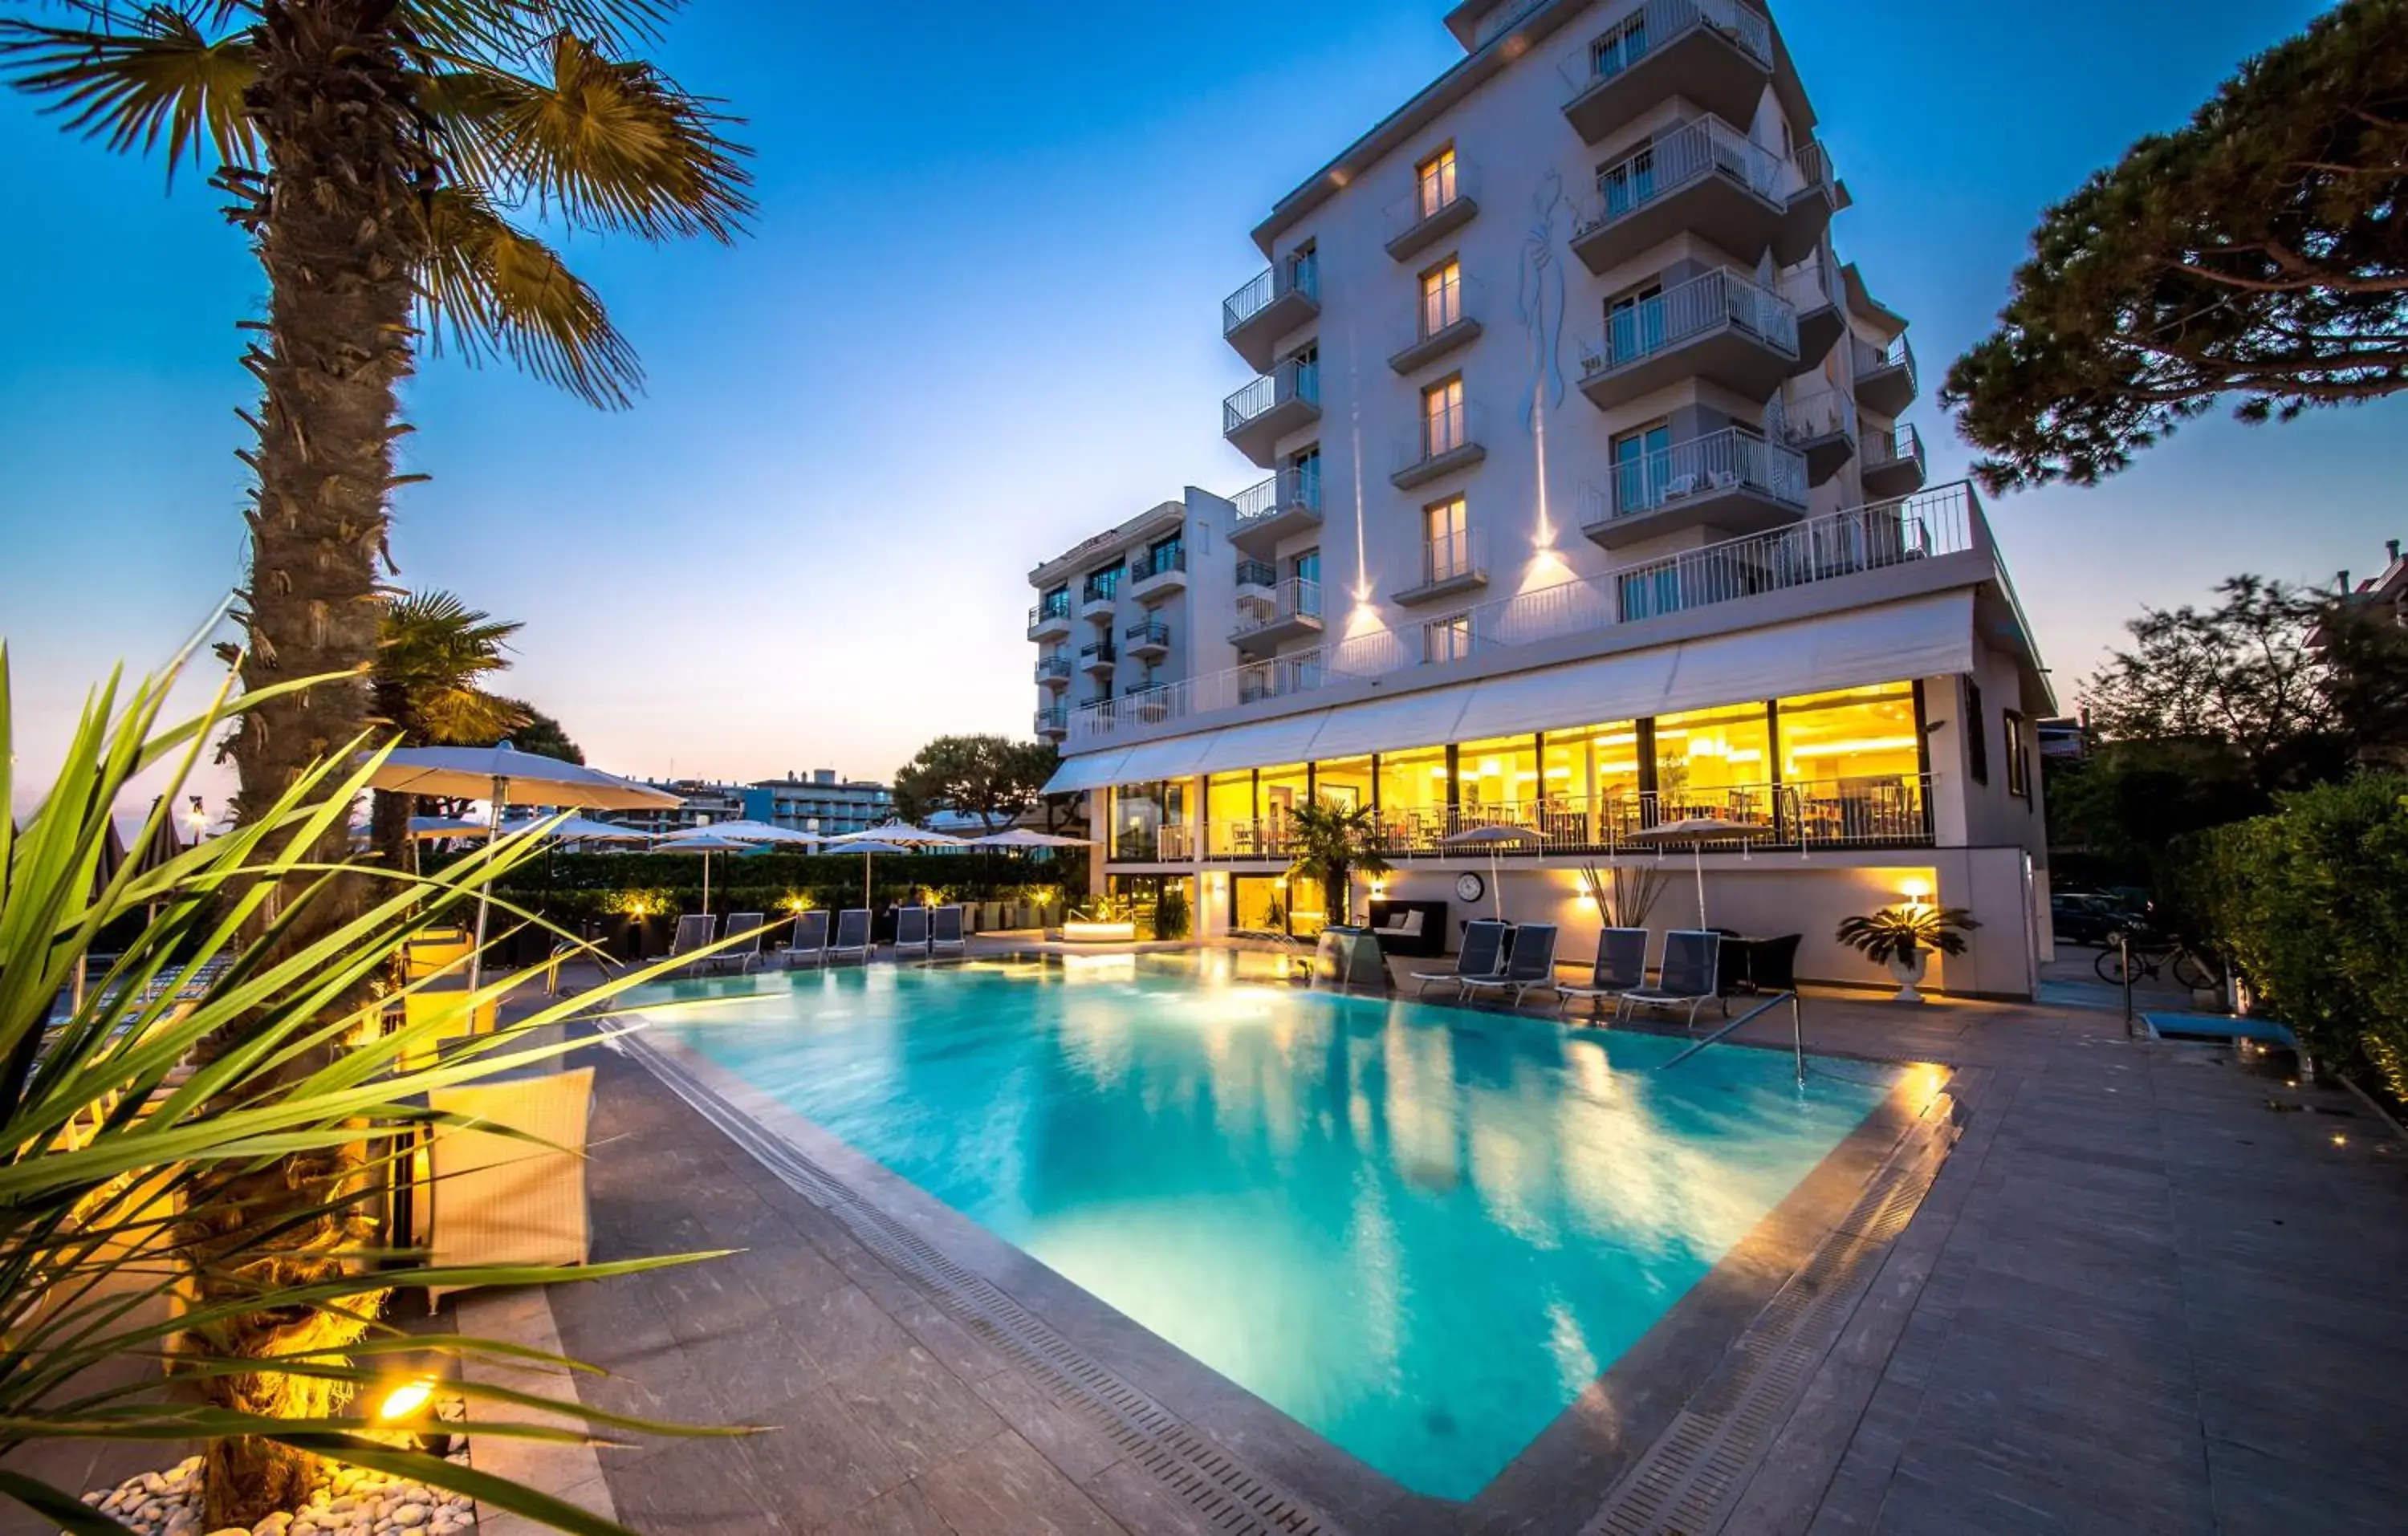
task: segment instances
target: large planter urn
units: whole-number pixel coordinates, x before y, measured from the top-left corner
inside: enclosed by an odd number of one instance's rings
[[[1916,987],[1926,975],[1928,958],[1928,952],[1918,947],[1899,955],[1894,955],[1886,963],[1887,969],[1899,987],[1892,1001],[1919,1005],[1926,1000]]]

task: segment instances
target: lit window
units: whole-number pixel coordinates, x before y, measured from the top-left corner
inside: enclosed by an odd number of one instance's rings
[[[1470,559],[1466,499],[1459,495],[1425,507],[1425,580],[1432,582],[1453,579],[1469,569]]]
[[[1425,337],[1437,335],[1462,320],[1461,275],[1458,262],[1451,259],[1422,276],[1421,332]]]
[[[1457,163],[1454,148],[1449,146],[1419,164],[1416,169],[1417,199],[1420,219],[1427,219],[1454,203],[1457,195]]]
[[[1900,682],[1783,698],[1778,702],[1778,725],[1783,781],[1794,784],[1904,779],[1921,774],[1920,739],[1912,684]]]
[[[2002,733],[2008,793],[2015,797],[2028,797],[2030,794],[2029,764],[2025,738],[2025,718],[2019,711],[2010,710],[2002,712]]]
[[[1450,618],[1428,622],[1423,627],[1424,660],[1427,663],[1443,663],[1464,658],[1471,653],[1471,629],[1469,616],[1456,615]]]
[[[1459,375],[1424,390],[1424,437],[1425,457],[1434,458],[1464,446],[1468,438],[1463,382]]]

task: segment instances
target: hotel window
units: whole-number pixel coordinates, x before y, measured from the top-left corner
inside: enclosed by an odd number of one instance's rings
[[[1442,664],[1466,658],[1472,653],[1472,630],[1469,616],[1459,614],[1426,623],[1422,627],[1423,659],[1426,664]]]
[[[1069,591],[1067,585],[1048,589],[1041,597],[1040,610],[1042,615],[1048,617],[1067,616],[1070,610]]]
[[[1627,362],[1661,348],[1665,338],[1665,313],[1661,284],[1654,284],[1610,301],[1607,307],[1607,355],[1604,361],[1609,366]]]
[[[1613,466],[1614,512],[1617,517],[1653,509],[1662,501],[1670,476],[1670,448],[1669,423],[1659,422],[1612,438],[1610,452]]]
[[[1176,824],[1167,808],[1166,785],[1159,782],[1114,786],[1112,790],[1111,856],[1118,861],[1151,862],[1161,856],[1160,835],[1165,825]]]
[[[1285,472],[1288,482],[1279,487],[1283,505],[1298,506],[1316,511],[1321,509],[1321,450],[1314,444],[1291,455]]]
[[[1458,801],[1461,825],[1469,826],[1493,822],[1525,825],[1534,821],[1540,783],[1537,737],[1529,735],[1464,742],[1457,750]]]
[[[1458,374],[1427,388],[1423,393],[1423,444],[1425,458],[1435,458],[1464,446],[1468,439],[1463,381]]]
[[[1466,498],[1457,495],[1424,508],[1425,554],[1424,582],[1428,583],[1451,580],[1468,572],[1471,566]]]
[[[1618,218],[1650,200],[1654,194],[1654,174],[1652,148],[1643,148],[1624,160],[1605,169],[1598,181],[1608,218]]]
[[[1313,787],[1316,798],[1350,811],[1369,806],[1373,801],[1372,759],[1368,755],[1319,762],[1314,766]]]
[[[1921,773],[1920,735],[1912,683],[1898,683],[1787,697],[1779,700],[1777,718],[1783,782],[1799,784],[1915,778]]]
[[[1562,817],[1566,825],[1549,826],[1549,836],[1559,840],[1598,841],[1634,831],[1644,824],[1640,813],[1641,779],[1637,724],[1627,721],[1546,733],[1541,759],[1541,789],[1551,821]]]
[[[1109,567],[1088,573],[1084,579],[1082,601],[1112,597],[1116,593],[1125,566],[1117,562]]]
[[[1645,56],[1649,48],[1645,11],[1643,9],[1591,44],[1591,59],[1594,75],[1601,79],[1615,76]]]
[[[1659,716],[1655,721],[1655,768],[1659,820],[1665,822],[1704,816],[1747,821],[1770,820],[1771,768],[1768,714],[1765,704],[1755,702]]]
[[[1296,809],[1308,801],[1310,772],[1309,765],[1299,763],[1258,769],[1256,796],[1261,822],[1262,841],[1260,851],[1268,855],[1285,853],[1289,824]]]
[[[2002,711],[2002,741],[2005,756],[2008,793],[2014,797],[2029,798],[2030,794],[2029,763],[2025,738],[2025,718],[2019,711],[2009,710]]]
[[[1397,846],[1412,849],[1430,849],[1446,831],[1446,813],[1450,799],[1447,754],[1441,746],[1413,751],[1380,754],[1377,775],[1382,823]]]
[[[1462,320],[1462,281],[1458,261],[1450,259],[1424,273],[1421,279],[1421,333],[1424,337],[1434,337]]]
[[[1150,547],[1145,560],[1148,574],[1158,575],[1170,570],[1183,568],[1183,540],[1182,535],[1174,535],[1154,541]]]
[[[1970,677],[1963,681],[1964,707],[1960,712],[1962,725],[1967,734],[1969,776],[1977,783],[1987,784],[1989,776],[1985,721],[1981,688]]]
[[[1308,243],[1291,253],[1288,259],[1288,276],[1290,287],[1295,291],[1317,297],[1317,250],[1313,244]]]
[[[1416,179],[1418,217],[1428,219],[1454,203],[1458,194],[1457,163],[1455,149],[1450,145],[1416,165]]]
[[[1252,849],[1254,817],[1254,774],[1250,771],[1211,775],[1206,782],[1205,800],[1209,853],[1226,855]]]

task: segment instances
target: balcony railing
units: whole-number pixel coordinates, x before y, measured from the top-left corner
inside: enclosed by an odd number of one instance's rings
[[[1299,400],[1318,408],[1318,364],[1292,358],[1279,364],[1270,373],[1260,376],[1225,399],[1225,434],[1235,432],[1258,416],[1289,400]]]
[[[1268,589],[1276,586],[1278,581],[1275,567],[1267,562],[1242,559],[1235,563],[1235,582],[1240,588],[1255,587]]]
[[[1787,409],[1782,436],[1791,444],[1810,443],[1834,437],[1857,438],[1859,431],[1857,409],[1854,397],[1840,391],[1827,389]]]
[[[1411,190],[1383,207],[1386,237],[1392,252],[1410,253],[1417,231],[1435,227],[1451,220],[1458,220],[1476,209],[1481,182],[1480,166],[1458,157],[1433,174],[1424,175],[1417,166]]]
[[[1423,540],[1420,577],[1424,587],[1464,579],[1484,570],[1486,560],[1485,530],[1463,528]]]
[[[1778,156],[1753,142],[1742,132],[1711,115],[1677,129],[1600,172],[1597,180],[1598,200],[1575,222],[1574,239],[1612,224],[1712,175],[1720,174],[1777,207],[1784,203],[1793,173]]]
[[[1501,856],[1527,858],[1600,854],[1642,854],[1673,852],[1640,834],[1684,819],[1713,818],[1752,829],[1702,846],[1708,852],[1736,852],[1742,848],[1797,850],[1932,846],[1935,840],[1928,774],[1902,774],[1825,781],[1748,783],[1689,791],[1612,791],[1598,796],[1564,795],[1454,807],[1383,808],[1374,814],[1373,846],[1388,858],[1482,858],[1444,840],[1467,831],[1494,826],[1516,827],[1532,835],[1524,844],[1498,844]],[[1216,860],[1279,859],[1294,853],[1293,822],[1276,817],[1211,821],[1204,828],[1204,857]]]
[[[1133,558],[1129,569],[1129,581],[1140,581],[1174,571],[1184,571],[1186,567],[1183,542],[1154,549]]]
[[[1032,632],[1048,621],[1066,620],[1069,617],[1071,609],[1069,596],[1067,591],[1046,598],[1030,609],[1027,626]]]
[[[1321,587],[1319,581],[1293,576],[1271,586],[1268,599],[1248,599],[1241,604],[1238,624],[1232,629],[1233,638],[1260,631],[1301,618],[1315,619],[1321,618]]]
[[[1036,711],[1034,728],[1035,733],[1040,735],[1052,734],[1058,735],[1066,734],[1068,729],[1068,712],[1065,707],[1057,706],[1054,708]]]
[[[1911,394],[1916,392],[1917,386],[1915,357],[1907,337],[1900,336],[1886,350],[1853,337],[1856,375],[1859,380],[1869,374],[1897,368],[1904,369]]]
[[[1802,522],[1778,531],[1727,540],[1642,565],[1535,589],[1447,612],[1395,629],[1383,629],[1168,684],[1165,720],[1202,715],[1332,684],[1378,679],[1677,611],[1793,588],[1989,546],[1989,536],[1970,485],[1960,482]],[[1158,723],[1123,711],[1114,699],[1098,711],[1083,711],[1072,721],[1073,743],[1125,726]]]
[[[1309,467],[1292,467],[1281,470],[1231,496],[1237,528],[1294,508],[1301,508],[1317,514],[1322,510],[1321,477],[1317,461]]]
[[[1279,298],[1292,292],[1317,302],[1317,261],[1311,256],[1285,260],[1265,269],[1224,300],[1224,334],[1230,334],[1271,306]]]
[[[1432,411],[1426,401],[1419,418],[1396,433],[1392,475],[1410,481],[1418,470],[1484,444],[1487,421],[1484,408],[1480,402],[1461,400],[1445,409]]]
[[[1169,632],[1167,624],[1157,620],[1141,622],[1128,625],[1124,631],[1122,639],[1125,643],[1133,648],[1147,645],[1166,647],[1169,644]]]
[[[1925,458],[1925,451],[1916,429],[1911,424],[1900,424],[1891,429],[1876,429],[1867,435],[1864,443],[1864,465],[1867,469],[1875,469],[1907,460],[1921,464]]]
[[[1797,313],[1787,303],[1734,270],[1722,267],[1613,312],[1603,324],[1582,335],[1577,348],[1584,378],[1611,371],[1727,325],[1739,326],[1777,350],[1795,357],[1799,347]]]
[[[1441,340],[1453,333],[1460,334],[1467,321],[1476,323],[1487,313],[1484,286],[1474,278],[1459,277],[1454,282],[1431,286],[1408,303],[1390,332],[1390,355],[1402,356],[1433,340]]]
[[[1182,862],[1192,859],[1195,841],[1188,825],[1173,823],[1160,825],[1116,828],[1113,836],[1111,858],[1113,862],[1131,863]]]
[[[1713,26],[1767,69],[1771,67],[1773,56],[1770,24],[1761,14],[1732,0],[1649,0],[1632,15],[1622,18],[1565,59],[1559,68],[1574,99],[1603,80],[1611,79],[1698,26]]]
[[[1084,644],[1080,650],[1081,663],[1114,664],[1117,659],[1117,653],[1112,642],[1107,639]]]
[[[1036,677],[1039,682],[1050,679],[1068,679],[1073,670],[1071,659],[1067,655],[1057,654],[1041,657],[1036,665]]]
[[[1584,526],[1594,527],[1619,518],[1643,514],[1685,498],[1742,488],[1803,510],[1808,501],[1807,469],[1801,455],[1752,435],[1727,429],[1616,464],[1607,485],[1584,487],[1582,511]]]

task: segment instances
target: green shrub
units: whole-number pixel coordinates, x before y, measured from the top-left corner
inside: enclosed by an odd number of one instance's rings
[[[2266,1013],[2290,1026],[2310,1052],[2343,1070],[2371,1079],[2397,1101],[2408,1100],[2408,777],[2369,773],[2346,782],[2278,796],[2276,813],[2200,833],[2179,845],[2172,898],[2184,926],[2222,957],[2258,996]]]

